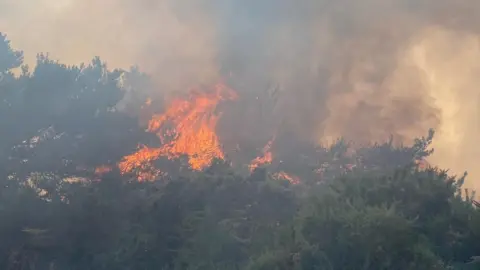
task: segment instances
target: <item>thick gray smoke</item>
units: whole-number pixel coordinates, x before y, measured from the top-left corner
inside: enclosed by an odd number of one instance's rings
[[[466,0],[203,0],[99,0],[0,0],[0,29],[8,34],[14,45],[25,50],[31,62],[36,52],[45,51],[64,62],[75,63],[88,60],[94,55],[99,55],[112,66],[127,67],[135,63],[153,75],[160,91],[177,91],[199,83],[209,83],[228,77],[239,92],[258,93],[273,85],[281,92],[275,113],[277,120],[301,137],[321,143],[343,136],[361,143],[387,139],[391,134],[399,142],[409,143],[413,138],[426,134],[428,128],[436,128],[438,132],[435,144],[436,152],[432,162],[459,172],[469,169],[475,178],[480,176],[475,162],[480,156],[480,146],[475,142],[480,133],[477,107],[479,107],[480,19],[480,1]]]

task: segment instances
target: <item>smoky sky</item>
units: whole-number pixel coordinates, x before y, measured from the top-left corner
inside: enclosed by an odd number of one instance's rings
[[[16,47],[25,50],[27,62],[32,63],[36,52],[49,52],[51,56],[69,64],[75,64],[99,55],[112,67],[138,66],[152,76],[159,93],[183,91],[192,85],[213,83],[226,79],[245,100],[235,108],[234,126],[249,130],[266,126],[276,131],[279,126],[302,139],[325,144],[340,136],[362,143],[384,140],[392,136],[400,143],[411,143],[415,137],[426,135],[429,128],[437,129],[435,162],[460,171],[474,167],[474,160],[480,157],[480,147],[474,141],[480,135],[479,118],[478,59],[480,55],[480,1],[466,0],[211,0],[15,0],[0,0],[0,30],[6,33]],[[274,105],[263,106],[267,118],[258,117],[259,107],[251,98],[273,92],[279,95]],[[253,124],[243,119],[256,119],[258,123]]]

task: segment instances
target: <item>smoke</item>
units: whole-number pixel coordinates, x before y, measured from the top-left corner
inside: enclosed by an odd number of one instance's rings
[[[199,83],[210,83],[222,78],[228,78],[236,90],[247,95],[258,95],[266,89],[276,88],[280,94],[272,113],[276,123],[282,123],[283,127],[303,139],[325,144],[340,136],[362,143],[388,139],[391,134],[397,142],[410,143],[413,138],[426,134],[429,128],[437,129],[433,163],[450,168],[458,174],[468,169],[471,173],[471,181],[480,176],[480,169],[476,169],[475,160],[480,157],[480,146],[475,142],[480,133],[478,122],[478,96],[480,45],[480,2],[469,0],[267,0],[260,1],[250,0],[102,0],[0,0],[0,28],[7,33],[14,45],[26,51],[26,59],[31,63],[35,52],[44,51],[63,62],[76,63],[87,61],[94,55],[100,55],[111,66],[124,68],[136,64],[151,74],[161,91],[178,91]],[[237,117],[249,115],[248,103]]]
[[[213,80],[216,75],[215,68],[216,47],[213,43],[215,31],[207,15],[200,12],[193,12],[195,5],[181,7],[173,1],[157,1],[143,0],[139,1],[115,0],[96,1],[90,0],[83,1],[75,0],[0,0],[0,5],[3,12],[0,17],[0,26],[8,35],[14,45],[25,50],[27,63],[35,63],[35,53],[48,52],[52,58],[71,64],[78,64],[89,60],[94,56],[99,56],[112,67],[128,68],[137,64],[144,70],[150,71],[161,88],[178,88],[207,80]]]
[[[439,116],[442,121],[438,128],[438,134],[435,139],[435,152],[431,161],[435,164],[445,168],[451,168],[453,172],[460,174],[467,169],[470,175],[469,186],[477,189],[479,183],[476,179],[480,174],[476,161],[480,158],[480,147],[477,140],[480,134],[480,113],[479,109],[480,95],[480,61],[480,40],[478,34],[454,31],[436,28],[428,29],[421,35],[422,39],[412,48],[410,56],[422,72],[425,78],[425,89],[434,98],[436,107],[440,108]]]

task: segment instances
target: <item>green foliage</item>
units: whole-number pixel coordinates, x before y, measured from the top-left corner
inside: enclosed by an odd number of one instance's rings
[[[17,68],[21,66],[23,61],[23,53],[22,51],[18,51],[11,48],[10,42],[5,35],[0,32],[0,74],[4,74],[8,72],[12,69]]]
[[[38,54],[36,67],[30,74],[25,69],[23,75],[4,84],[0,83],[0,94],[4,99],[0,106],[0,135],[1,139],[0,144],[0,162],[10,175],[14,173],[20,179],[33,172],[52,173],[63,176],[78,175],[87,173],[83,168],[94,168],[101,165],[113,163],[134,150],[145,131],[138,128],[137,120],[125,113],[116,111],[116,104],[123,98],[124,90],[120,84],[124,71],[118,70],[111,71],[99,58],[94,58],[90,64],[77,66],[66,66],[50,59],[48,55]],[[12,51],[9,55],[19,54]],[[130,77],[135,77],[133,73]]]
[[[266,173],[257,172],[250,177],[244,178],[227,171],[218,170],[214,174],[212,170],[193,176],[157,182],[140,183],[128,181],[113,171],[100,181],[81,183],[59,183],[45,195],[38,195],[34,188],[12,180],[3,181],[1,212],[2,224],[0,231],[3,239],[0,250],[2,269],[17,263],[34,264],[39,270],[52,264],[58,269],[198,269],[449,269],[448,265],[454,265],[459,269],[468,269],[470,259],[478,253],[478,226],[480,219],[480,211],[459,196],[455,180],[436,170],[423,172],[402,170],[392,175],[375,176],[347,176],[314,186],[293,186],[268,178]],[[52,181],[42,178],[39,182]]]

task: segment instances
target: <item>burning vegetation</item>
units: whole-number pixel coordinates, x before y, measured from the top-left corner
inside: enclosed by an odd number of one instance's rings
[[[197,87],[169,101],[163,111],[151,115],[147,125],[146,132],[156,136],[159,146],[140,145],[135,153],[124,156],[118,164],[119,169],[122,174],[133,174],[140,181],[153,181],[160,177],[169,175],[169,171],[182,169],[173,167],[184,167],[192,171],[201,171],[211,166],[214,160],[219,160],[230,163],[232,167],[237,169],[248,168],[248,173],[253,173],[256,169],[267,168],[272,178],[286,180],[294,184],[300,183],[302,176],[319,180],[324,179],[339,171],[348,172],[358,169],[375,169],[382,160],[376,161],[366,157],[386,146],[375,145],[360,148],[356,151],[353,144],[340,140],[330,146],[323,146],[316,143],[300,140],[287,131],[282,130],[282,125],[276,126],[270,140],[261,148],[258,141],[250,142],[241,141],[233,142],[237,147],[225,147],[219,132],[219,122],[231,120],[224,116],[229,112],[232,105],[241,102],[250,103],[248,97],[240,97],[235,90],[223,83],[219,83],[211,87]],[[416,162],[422,170],[427,162],[422,158],[416,157],[416,152],[406,152],[402,159],[393,161],[393,163],[406,165],[411,162]],[[246,163],[242,161],[247,157],[252,155],[252,150],[246,150],[237,145],[253,145],[253,152],[255,156]],[[143,107],[150,108],[155,105],[149,97]],[[252,123],[258,119],[244,119],[239,121],[237,116],[236,123],[240,125],[242,121]],[[174,161],[186,160],[186,164],[178,163],[173,165],[161,161]],[[272,125],[265,125],[263,133],[272,133]],[[225,149],[235,149],[231,156]],[[392,145],[387,144],[386,150],[391,149]],[[228,143],[232,143],[232,138],[227,138]],[[334,156],[328,157],[333,150]],[[365,149],[372,149],[368,154]],[[235,159],[234,155],[242,157]],[[266,94],[267,99],[272,98]],[[249,136],[247,140],[253,137]]]
[[[119,169],[122,174],[134,174],[139,181],[152,181],[159,177],[168,175],[167,169],[158,168],[157,160],[164,159],[172,161],[185,157],[188,162],[188,169],[196,171],[202,170],[210,166],[215,159],[225,161],[229,161],[224,149],[223,144],[218,133],[218,124],[220,120],[229,121],[222,118],[224,110],[228,110],[229,106],[222,103],[235,102],[239,99],[237,92],[223,83],[219,83],[210,88],[206,87],[193,88],[184,96],[173,99],[163,112],[153,114],[148,122],[147,132],[155,134],[158,139],[160,146],[156,147],[151,147],[144,145],[140,145],[135,153],[125,156],[118,164]],[[231,164],[235,167],[248,167],[250,173],[259,168],[271,166],[275,158],[271,148],[276,141],[276,133],[260,151],[256,157],[247,164]],[[274,179],[283,179],[295,184],[300,183],[300,178],[294,174],[288,173],[280,168],[275,168],[271,175]],[[145,106],[152,107],[152,100],[148,98]],[[256,121],[256,119],[244,119],[244,121]],[[247,157],[250,153],[239,153]],[[236,148],[237,152],[242,152],[242,149]]]
[[[235,100],[238,96],[234,91],[223,84],[219,84],[210,89],[202,91],[201,89],[192,89],[186,99],[178,98],[172,101],[164,113],[153,115],[149,122],[147,131],[156,134],[162,145],[158,148],[143,146],[135,153],[126,157],[119,163],[119,167],[122,173],[128,173],[138,169],[144,172],[146,168],[152,168],[152,162],[162,157],[169,159],[175,159],[185,155],[191,168],[195,170],[200,170],[210,165],[214,159],[224,159],[225,157],[222,147],[216,132],[217,124],[222,114],[217,111],[217,107],[221,101]],[[152,173],[150,179],[158,175],[158,173]]]

